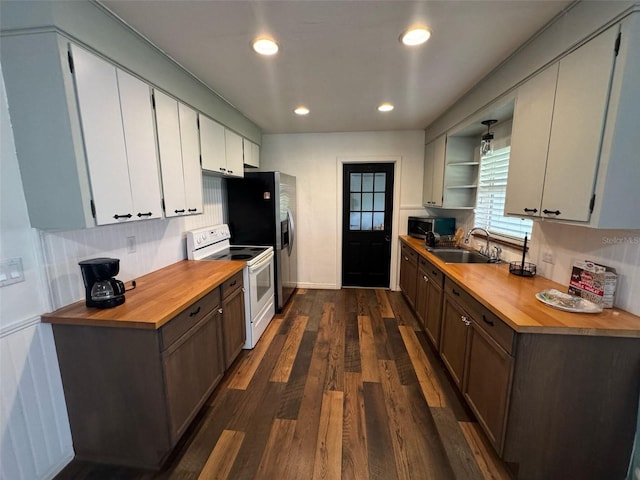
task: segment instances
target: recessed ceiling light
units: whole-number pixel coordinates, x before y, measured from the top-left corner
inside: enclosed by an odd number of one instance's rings
[[[430,30],[424,27],[414,27],[402,33],[400,37],[401,42],[405,45],[410,46],[414,46],[422,44],[426,42],[430,38],[431,34]]]
[[[377,107],[380,112],[388,112],[393,110],[394,108],[394,107],[391,103],[385,102],[387,103],[383,103]]]
[[[303,106],[299,106],[294,109],[294,113],[301,116],[309,114],[310,110],[307,107]]]
[[[273,40],[265,37],[262,37],[255,40],[252,45],[254,51],[262,55],[268,56],[276,54],[278,52],[279,48],[278,44]]]

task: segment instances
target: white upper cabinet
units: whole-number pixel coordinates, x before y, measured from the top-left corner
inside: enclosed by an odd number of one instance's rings
[[[226,170],[225,127],[206,116],[199,114],[200,136],[200,142],[202,161],[202,169],[206,171],[224,174]]]
[[[511,146],[505,207],[505,214],[521,216],[541,216],[541,204],[554,103],[558,69],[557,62],[530,80],[518,89],[514,112],[511,141]]]
[[[151,90],[148,85],[118,68],[117,72],[126,149],[134,217],[141,219],[162,217],[160,177],[151,99]]]
[[[615,122],[620,112],[626,120],[638,122],[638,105],[637,84],[639,76],[637,43],[638,35],[637,18],[629,18],[623,25],[623,35],[619,37],[620,25],[609,28],[532,79],[519,88],[514,113],[512,143],[505,212],[510,215],[539,217],[605,228],[640,228],[640,216],[631,211],[629,196],[637,190],[638,168],[632,163],[640,145],[637,133],[630,131],[627,122]]]
[[[259,159],[259,155],[260,147],[256,144],[246,139],[243,139],[244,165],[249,167],[258,168],[260,165]]]
[[[200,140],[202,160],[202,169],[206,172],[215,173],[230,177],[244,177],[242,153],[242,137],[227,129],[222,125],[201,114],[199,115],[200,129]]]
[[[145,218],[161,216],[157,161],[149,86],[96,56],[72,44],[71,49],[75,70],[74,76],[86,155],[97,224],[101,225]]]
[[[200,161],[200,154],[197,112],[183,104],[179,102],[180,134],[185,192],[185,202],[187,213],[192,214],[203,213],[203,194],[202,171]]]
[[[226,173],[231,176],[240,177],[244,177],[243,138],[234,132],[226,129],[225,134],[226,158],[227,162],[226,167]]]
[[[202,213],[202,182],[199,161],[199,147],[197,125],[197,115],[195,111],[163,93],[156,90],[154,92],[157,130],[165,211],[167,217],[191,214]]]
[[[443,207],[444,178],[444,174],[446,155],[446,135],[441,135],[433,141],[425,145],[424,173],[423,184],[423,204],[427,207]]]
[[[560,61],[547,163],[542,201],[542,215],[556,218],[579,221],[588,221],[592,209],[591,202],[597,169],[615,56],[614,48],[619,28],[613,28],[604,32]]]

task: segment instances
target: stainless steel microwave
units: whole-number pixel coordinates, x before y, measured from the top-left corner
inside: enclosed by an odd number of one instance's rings
[[[437,233],[440,235],[451,235],[455,234],[456,225],[455,224],[455,218],[443,217],[422,217],[410,216],[408,219],[408,227],[407,231],[410,236],[417,238],[425,239],[426,233],[429,232]]]

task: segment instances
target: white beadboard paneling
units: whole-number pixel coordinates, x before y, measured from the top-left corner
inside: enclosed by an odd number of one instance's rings
[[[32,318],[24,321],[25,329],[4,329],[0,334],[0,366],[2,381],[0,392],[0,425],[2,433],[2,447],[0,451],[0,478],[16,480],[50,479],[73,458],[72,441],[68,426],[68,421],[51,328],[49,325],[35,323]]]
[[[41,232],[41,242],[48,287],[53,303],[52,308],[56,309],[84,298],[84,288],[78,262],[89,258],[102,257],[120,258],[120,271],[117,278],[128,281],[186,258],[186,231],[192,229],[224,222],[225,183],[223,178],[203,176],[204,213],[200,215],[149,220],[97,227],[89,229],[70,231]],[[127,253],[127,239],[130,235],[136,238],[136,252]]]

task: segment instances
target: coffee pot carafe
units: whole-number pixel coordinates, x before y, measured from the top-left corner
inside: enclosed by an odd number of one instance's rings
[[[123,282],[112,277],[119,273],[119,259],[109,258],[96,258],[79,262],[85,287],[86,307],[105,308],[111,308],[122,304],[125,300],[124,294],[125,290]]]

